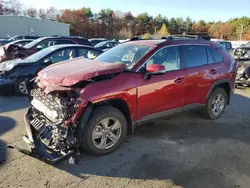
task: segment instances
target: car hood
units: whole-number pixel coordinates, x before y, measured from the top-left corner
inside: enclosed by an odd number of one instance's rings
[[[102,62],[95,60],[91,60],[80,57],[81,58],[77,58],[59,63],[54,64],[47,67],[39,72],[38,75],[37,80],[45,80],[51,84],[61,86],[71,86],[81,81],[84,81],[97,76],[101,75],[118,73],[122,72],[125,68],[126,66],[125,64],[117,63],[108,63]]]
[[[10,70],[14,68],[15,66],[24,64],[31,63],[25,59],[16,59],[12,60],[6,61],[0,64],[0,70],[1,72],[5,72]]]

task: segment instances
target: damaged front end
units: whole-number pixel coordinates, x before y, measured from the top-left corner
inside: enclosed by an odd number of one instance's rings
[[[84,133],[87,122],[92,111],[92,106],[93,96],[99,97],[102,93],[90,86],[95,83],[111,79],[123,71],[125,67],[125,65],[118,63],[113,64],[78,58],[79,59],[74,59],[70,62],[63,62],[54,64],[40,71],[35,79],[26,84],[29,93],[28,95],[31,105],[24,117],[27,131],[27,135],[23,138],[30,147],[30,151],[19,149],[19,151],[42,160],[49,163],[58,163],[70,157],[78,154],[84,138]]]
[[[250,59],[250,50],[249,48],[239,47],[240,48],[236,48],[233,53],[235,59],[242,60],[246,60]]]
[[[81,140],[83,132],[84,119],[86,119],[86,122],[91,111],[91,107],[89,106],[84,109],[84,114],[80,120],[76,122],[75,116],[79,111],[79,105],[83,105],[80,100],[78,102],[79,95],[77,92],[71,91],[67,91],[53,92],[49,94],[45,94],[44,91],[35,84],[33,84],[32,89],[28,86],[30,91],[29,98],[32,105],[26,112],[24,117],[27,134],[28,135],[23,137],[24,141],[30,146],[30,150],[18,149],[21,152],[28,155],[39,159],[47,163],[59,163],[71,157],[71,162],[76,163],[76,161],[74,160],[79,153],[79,147],[81,146],[82,140]]]

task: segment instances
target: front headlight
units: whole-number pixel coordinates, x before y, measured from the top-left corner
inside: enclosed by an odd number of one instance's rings
[[[4,72],[12,70],[14,68],[14,64],[12,63],[7,63],[3,62],[5,63],[0,64],[0,71]]]
[[[9,71],[13,69],[14,68],[14,64],[10,63],[12,64],[6,64],[2,67],[4,67],[4,71]]]

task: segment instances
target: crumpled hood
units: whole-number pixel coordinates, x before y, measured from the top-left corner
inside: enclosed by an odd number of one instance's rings
[[[0,71],[4,72],[7,71],[11,70],[12,69],[16,66],[21,64],[25,64],[30,63],[25,59],[16,59],[12,60],[6,61],[0,64]]]
[[[87,80],[94,77],[101,75],[109,74],[118,73],[122,72],[125,68],[126,66],[125,64],[117,63],[107,63],[94,60],[91,60],[80,57],[75,59],[62,62],[51,65],[40,71],[38,74],[37,80],[45,80],[50,83],[54,85],[65,86],[71,86],[81,81]]]

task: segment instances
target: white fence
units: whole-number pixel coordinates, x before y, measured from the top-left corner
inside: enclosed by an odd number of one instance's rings
[[[232,47],[235,48],[243,44],[245,44],[249,42],[250,41],[229,41],[232,43]]]

